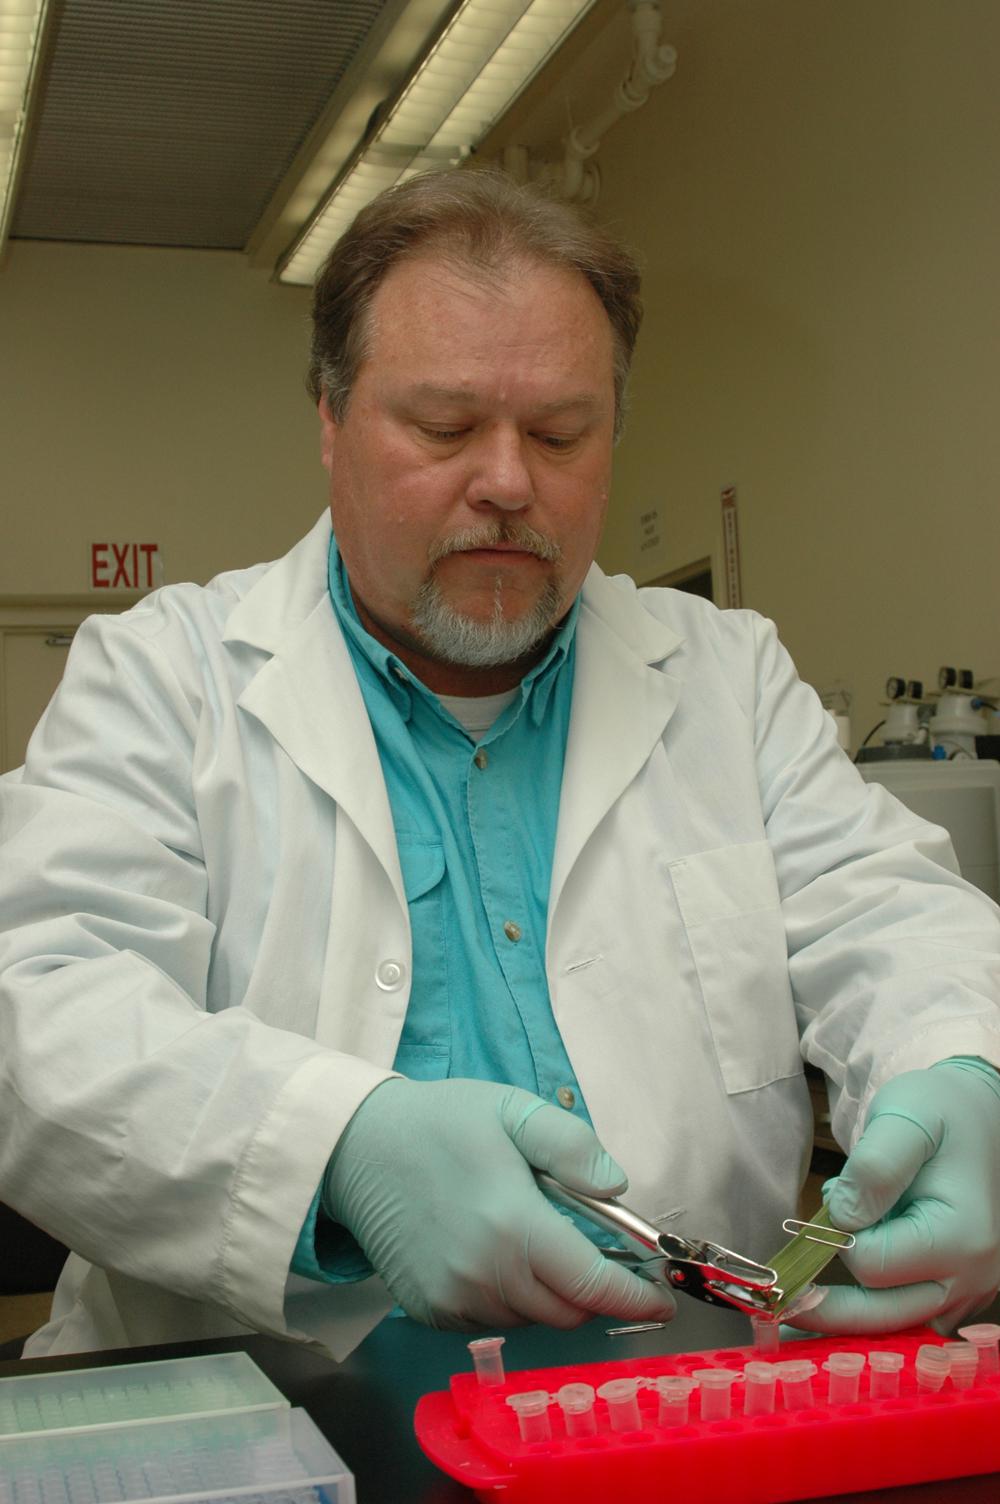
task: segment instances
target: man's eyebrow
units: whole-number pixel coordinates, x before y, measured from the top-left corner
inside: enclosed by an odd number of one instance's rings
[[[474,388],[450,387],[429,383],[418,383],[403,394],[404,400],[421,402],[425,401],[446,403],[458,405],[478,400],[478,394]],[[534,414],[545,417],[569,411],[579,411],[587,414],[600,410],[603,404],[598,396],[590,392],[579,392],[539,404],[531,409]]]

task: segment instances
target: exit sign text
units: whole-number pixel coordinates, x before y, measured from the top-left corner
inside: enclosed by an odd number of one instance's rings
[[[159,546],[156,542],[93,542],[90,546],[90,589],[135,590],[152,589],[161,582],[162,574]]]

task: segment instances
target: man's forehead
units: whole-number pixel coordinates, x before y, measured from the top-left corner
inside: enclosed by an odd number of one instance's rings
[[[386,395],[450,406],[476,400],[482,380],[493,389],[505,355],[521,365],[518,385],[536,388],[530,406],[542,416],[578,407],[583,415],[607,405],[606,384],[612,381],[614,336],[607,313],[587,279],[575,269],[532,259],[500,268],[496,273],[444,256],[412,256],[390,269],[375,293],[368,320],[363,363]]]
[[[607,314],[588,279],[576,268],[529,256],[516,256],[502,263],[474,262],[458,253],[428,252],[405,256],[388,270],[376,290],[372,305],[373,323],[377,324],[381,305],[393,304],[393,317],[406,316],[415,302],[435,301],[454,308],[456,320],[461,318],[467,301],[504,303],[515,299],[528,287],[543,284],[571,296],[575,293],[607,320]]]
[[[480,395],[476,382],[462,382],[454,384],[445,384],[432,381],[418,380],[413,382],[404,381],[400,383],[400,395],[416,404],[439,405],[444,408],[459,407],[477,400]],[[551,398],[542,398],[533,404],[533,411],[544,417],[575,413],[585,416],[604,408],[603,393],[593,390],[580,389]]]

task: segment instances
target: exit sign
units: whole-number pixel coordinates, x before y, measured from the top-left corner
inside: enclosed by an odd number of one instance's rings
[[[161,584],[163,579],[162,560],[158,543],[152,542],[92,542],[89,547],[89,587],[94,590],[150,590]]]

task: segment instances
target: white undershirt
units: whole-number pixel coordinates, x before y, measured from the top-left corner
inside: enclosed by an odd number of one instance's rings
[[[493,724],[519,692],[519,687],[490,696],[468,697],[439,695],[439,700],[444,707],[463,727],[477,741]]]

